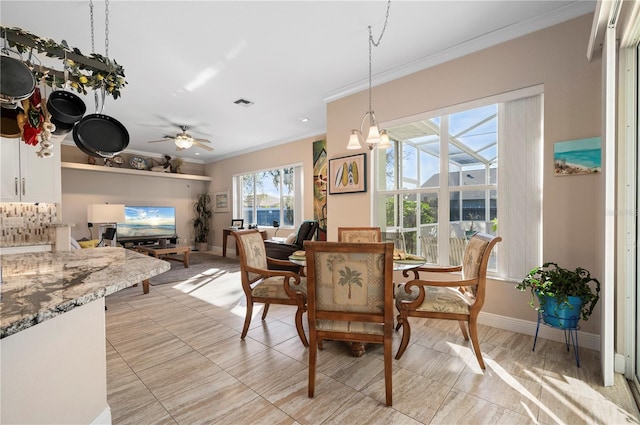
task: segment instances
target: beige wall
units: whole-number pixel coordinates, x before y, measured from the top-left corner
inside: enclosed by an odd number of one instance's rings
[[[245,154],[210,164],[205,167],[205,174],[212,177],[211,192],[223,191],[227,190],[231,193],[233,189],[233,176],[239,174],[267,169],[271,169],[294,164],[302,164],[304,171],[304,210],[302,219],[313,219],[313,160],[312,145],[314,141],[324,139],[324,134],[316,137],[307,138],[255,152]],[[233,216],[232,209],[227,213],[214,213],[212,227],[211,245],[218,247],[222,246],[222,230],[230,226]],[[284,237],[295,230],[282,227],[278,232],[277,237]],[[268,229],[269,237],[273,236],[273,231]],[[234,246],[234,242],[228,241],[229,247]]]
[[[602,175],[553,177],[553,146],[554,142],[597,136],[601,134],[601,61],[589,63],[586,56],[592,16],[587,15],[376,87],[373,94],[373,106],[378,118],[382,123],[497,94],[539,84],[544,84],[544,222],[543,261],[556,261],[566,267],[586,267],[599,279],[602,275],[601,246],[603,242],[603,180]],[[214,190],[231,188],[232,174],[302,161],[305,168],[305,218],[312,217],[312,182],[311,138],[214,163],[206,166],[206,174],[214,177]],[[327,104],[327,146],[328,158],[354,154],[345,148],[351,129],[359,125],[367,106],[368,97],[366,91]],[[367,193],[328,196],[328,240],[336,240],[338,226],[369,225],[371,214],[370,200],[371,192],[370,185]],[[491,281],[484,312],[531,321],[535,320],[535,312],[527,306],[528,296],[516,291],[512,283]],[[583,331],[600,334],[599,307],[590,320],[581,324]],[[231,214],[215,214],[214,227],[217,231],[230,223]]]

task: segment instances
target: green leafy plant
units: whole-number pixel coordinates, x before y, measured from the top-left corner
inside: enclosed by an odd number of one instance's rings
[[[211,195],[208,193],[204,193],[199,196],[197,202],[194,203],[194,210],[196,217],[192,220],[195,236],[195,243],[207,243],[208,241],[210,219],[212,215],[211,206]]]
[[[543,298],[548,297],[553,297],[557,299],[558,303],[568,303],[568,297],[573,296],[580,297],[583,302],[581,310],[581,316],[583,320],[587,321],[599,299],[600,286],[600,282],[591,276],[589,271],[583,268],[579,267],[574,270],[565,269],[552,262],[546,262],[541,267],[537,267],[530,271],[520,284],[516,285],[516,289],[523,291],[530,290],[532,295],[529,305],[534,308],[534,300],[536,296]]]

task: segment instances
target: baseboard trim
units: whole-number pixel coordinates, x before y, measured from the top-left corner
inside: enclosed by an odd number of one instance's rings
[[[535,336],[537,323],[520,319],[498,315],[490,313],[481,312],[478,317],[478,323],[501,329],[507,330],[528,335]],[[578,346],[598,351],[600,351],[600,336],[595,334],[578,331]],[[540,326],[538,337],[565,343],[564,334],[563,330],[551,328],[547,326]]]
[[[614,372],[618,373],[625,374],[626,370],[626,358],[624,355],[615,353],[614,358]]]

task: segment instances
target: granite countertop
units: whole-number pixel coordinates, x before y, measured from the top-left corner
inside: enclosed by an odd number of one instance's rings
[[[53,252],[40,252],[4,255],[0,256],[0,263],[2,267],[2,280],[0,286],[0,338],[4,338],[90,302],[131,286],[170,269],[170,263],[157,259],[124,248],[100,248]]]

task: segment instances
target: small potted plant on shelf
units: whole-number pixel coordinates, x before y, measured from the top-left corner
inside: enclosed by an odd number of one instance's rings
[[[210,221],[212,215],[211,206],[211,195],[208,193],[202,193],[193,205],[196,216],[192,221],[194,229],[196,249],[199,251],[206,251],[208,248],[208,241]]]
[[[575,329],[580,318],[587,321],[599,299],[600,282],[591,276],[589,270],[579,267],[574,270],[565,269],[552,262],[548,262],[539,267],[535,268],[529,272],[522,282],[515,287],[521,291],[530,290],[532,295],[528,305],[534,308],[534,297],[538,299],[543,320],[547,324],[551,326],[566,329]]]

